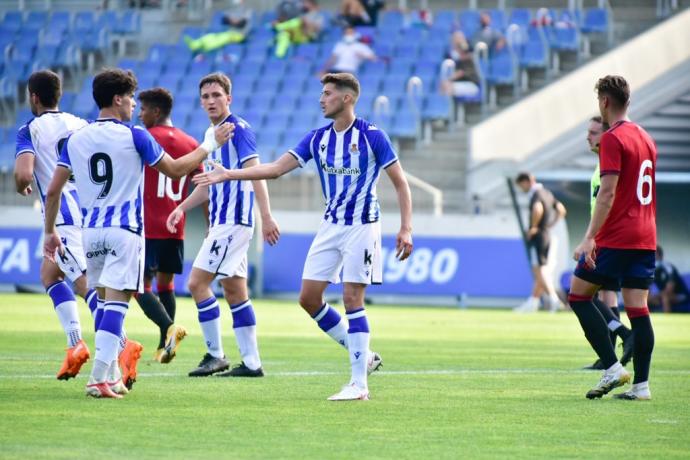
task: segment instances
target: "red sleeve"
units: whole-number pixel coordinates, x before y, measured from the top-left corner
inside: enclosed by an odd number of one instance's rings
[[[602,135],[600,142],[600,151],[599,155],[600,167],[600,176],[611,174],[619,175],[621,168],[621,163],[623,151],[622,145],[614,134],[607,132]]]

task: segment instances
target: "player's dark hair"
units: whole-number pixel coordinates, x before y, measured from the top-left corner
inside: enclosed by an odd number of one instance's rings
[[[515,180],[516,183],[526,182],[524,181],[531,182],[532,180],[532,176],[530,173],[526,172],[522,172],[517,175],[517,176]]]
[[[45,69],[32,73],[28,81],[28,90],[30,94],[36,94],[42,106],[46,108],[53,108],[57,106],[62,94],[61,83],[59,76],[50,70]]]
[[[359,98],[360,92],[360,86],[359,82],[355,76],[349,73],[330,73],[323,76],[320,81],[324,85],[330,83],[334,84],[338,90],[348,89],[352,90],[355,94],[355,100]]]
[[[612,75],[607,75],[597,81],[595,88],[599,96],[604,95],[608,96],[613,102],[615,107],[622,108],[626,106],[630,97],[630,91],[628,83],[622,76]]]
[[[169,118],[173,105],[173,96],[166,88],[159,87],[139,92],[138,98],[141,102],[147,104],[147,106],[154,107],[159,109],[161,118]]]
[[[603,120],[601,116],[597,115],[590,118],[590,121],[596,122],[597,123],[602,124]]]
[[[220,72],[214,72],[202,78],[199,84],[199,91],[201,92],[202,87],[208,84],[216,83],[223,88],[227,95],[230,95],[231,93],[232,84],[230,78],[226,75]]]
[[[93,97],[99,109],[101,109],[112,106],[114,96],[122,96],[134,93],[137,88],[137,79],[131,71],[127,70],[108,68],[98,73],[94,78],[92,86]]]

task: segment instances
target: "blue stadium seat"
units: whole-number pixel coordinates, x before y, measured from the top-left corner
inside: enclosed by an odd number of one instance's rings
[[[174,95],[177,91],[179,87],[181,80],[179,74],[165,73],[160,75],[155,86],[159,86],[169,90]],[[149,89],[147,88],[142,88],[143,89]]]
[[[400,111],[393,116],[391,125],[388,129],[388,134],[392,137],[415,139],[419,137],[420,133],[420,128],[419,121],[416,115],[409,111]]]
[[[54,45],[44,45],[39,47],[35,55],[35,59],[41,61],[45,63],[49,66],[52,66],[55,62],[58,49],[58,46]]]
[[[255,75],[240,74],[235,76],[232,80],[233,84],[233,93],[236,94],[242,93],[248,95],[253,93],[255,87],[255,83],[257,78]]]
[[[451,30],[456,27],[458,19],[457,20],[456,12],[452,10],[440,10],[435,13],[432,27],[432,31],[437,32],[444,33],[449,35]]]
[[[160,43],[156,43],[149,48],[148,54],[147,61],[152,62],[160,62],[165,61],[168,57],[172,50],[172,46]]]
[[[362,95],[367,94],[376,94],[380,91],[383,78],[383,74],[366,74],[359,77],[360,88]]]
[[[529,9],[523,8],[514,8],[511,12],[509,20],[509,24],[516,24],[521,27],[526,28],[530,25],[531,19],[531,13]]]
[[[6,12],[0,25],[0,29],[7,31],[15,32],[15,33],[22,29],[24,21],[23,20],[23,15],[21,11],[12,10]]]
[[[27,63],[31,62],[34,58],[36,47],[35,43],[27,42],[20,41],[14,44],[10,58],[10,62],[16,62]]]
[[[588,8],[585,12],[585,16],[583,20],[582,28],[582,32],[587,33],[606,33],[609,29],[609,18],[608,11],[603,8]]]
[[[274,74],[280,74],[282,75],[286,73],[288,62],[283,59],[270,58],[264,62],[263,72],[265,75]]]
[[[248,121],[255,131],[262,129],[265,112],[261,112],[251,109],[253,110],[246,110],[241,114],[242,118]]]
[[[394,33],[398,31],[403,27],[404,19],[403,13],[394,9],[393,11],[387,11],[383,12],[379,15],[378,22],[378,26],[380,33],[385,34]]]
[[[499,9],[494,8],[494,9],[489,10],[492,26],[504,32],[507,26],[506,20],[505,10]]]
[[[114,33],[125,35],[132,35],[140,33],[141,29],[141,13],[137,10],[130,9],[125,11],[116,26],[113,30]]]
[[[252,111],[268,113],[272,107],[274,98],[273,94],[259,94],[255,93],[251,95],[249,108],[251,106]]]
[[[30,11],[24,23],[23,30],[28,31],[35,33],[40,30],[44,27],[47,21],[48,17],[48,13],[45,11]]]
[[[188,55],[183,55],[175,53],[168,58],[165,63],[165,71],[172,71],[177,72],[186,73],[190,65],[191,61]]]
[[[194,26],[187,26],[182,30],[180,34],[180,38],[178,44],[186,46],[184,42],[184,36],[188,36],[194,39],[198,38],[204,35],[204,30],[202,27]]]
[[[106,10],[101,13],[98,17],[96,23],[95,30],[107,30],[112,31],[118,21],[117,13],[113,10]]]
[[[52,13],[49,21],[48,28],[51,30],[60,30],[65,32],[71,29],[71,17],[69,11],[57,11]]]
[[[421,112],[423,119],[437,119],[450,120],[452,116],[452,107],[451,100],[448,96],[440,94],[429,94],[424,99]]]
[[[90,32],[96,29],[96,20],[95,15],[93,11],[80,11],[75,14],[74,23],[74,31],[78,33],[85,33]]]
[[[382,85],[381,91],[388,95],[397,95],[405,93],[407,83],[410,77],[409,73],[406,75],[398,74],[388,74],[384,79]]]
[[[367,61],[363,62],[359,70],[360,75],[370,74],[374,74],[385,75],[388,69],[388,65],[385,61],[381,60],[375,61]]]
[[[121,59],[117,64],[118,68],[131,70],[135,74],[133,75],[138,75],[139,67],[141,64],[141,62],[135,59],[125,58],[127,59]],[[143,65],[151,64],[147,62],[147,63]]]
[[[190,114],[187,122],[185,131],[191,136],[196,139],[200,140],[204,138],[204,135],[210,124],[209,120],[205,113],[201,112],[202,113],[196,113]]]
[[[388,75],[403,75],[409,77],[412,71],[414,64],[414,60],[409,60],[400,58],[402,59],[395,59],[389,64],[388,69]]]
[[[235,63],[237,63],[241,61],[245,55],[246,50],[246,46],[242,44],[230,44],[225,46],[224,46],[219,54],[225,58]]]
[[[433,59],[437,60],[439,64],[446,53],[448,48],[448,45],[446,40],[442,41],[430,41],[422,44],[419,55],[423,59]]]
[[[71,113],[76,97],[76,93],[67,91],[63,93],[59,103],[60,110]]]
[[[391,61],[390,65],[394,64],[398,60],[403,59],[409,61],[414,61],[419,57],[420,53],[419,40],[414,42],[402,43],[398,43],[395,49],[395,56]]]
[[[538,68],[543,69],[547,68],[549,56],[548,55],[548,50],[541,41],[528,40],[521,48],[520,61],[520,66],[526,68]]]
[[[510,85],[515,83],[516,77],[512,58],[509,52],[504,47],[504,50],[494,53],[490,59],[488,73],[486,77],[488,83],[494,85]]]
[[[315,128],[315,117],[313,113],[309,111],[297,110],[293,114],[290,125],[290,129],[295,131],[299,131],[303,133],[302,135]],[[299,139],[295,138],[296,143]]]
[[[372,48],[376,55],[380,58],[390,58],[394,56],[395,52],[395,47],[393,42],[380,40],[373,44]]]
[[[480,14],[478,10],[467,9],[460,12],[459,18],[460,28],[461,30],[470,41],[472,38],[480,28]]]
[[[552,27],[549,32],[550,38],[550,43],[552,48],[559,51],[565,51],[578,52],[580,47],[580,38],[577,29],[573,27]]]
[[[57,46],[63,43],[65,39],[66,35],[64,30],[58,28],[54,29],[49,27],[42,31],[40,41],[42,46],[47,45],[53,45]],[[82,38],[85,35],[81,34]]]
[[[300,57],[309,60],[313,60],[320,59],[320,45],[315,43],[309,43],[298,45],[295,49],[293,55],[296,57]]]
[[[208,74],[214,72],[215,63],[210,60],[206,60],[200,61],[195,59],[189,64],[188,73],[189,78],[199,79]]]

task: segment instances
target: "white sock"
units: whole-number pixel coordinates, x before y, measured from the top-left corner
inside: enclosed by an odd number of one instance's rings
[[[238,304],[230,305],[233,321],[233,326],[236,339],[242,360],[249,369],[255,370],[261,367],[256,334],[256,320],[251,301],[247,300]]]
[[[108,331],[102,330],[96,331],[95,340],[96,350],[95,355],[95,359],[103,362],[109,365],[113,360],[117,359],[119,338]]]
[[[90,378],[90,381],[97,383],[101,383],[106,382],[107,378],[107,374],[109,369],[109,364],[97,358],[95,358]]]
[[[118,343],[117,353],[118,357],[122,352],[126,346],[127,339],[127,335],[123,327],[120,335],[118,339]]]
[[[644,381],[646,382],[642,382],[635,384],[632,385],[632,391],[635,393],[648,394],[650,393],[649,386],[649,381]]]
[[[333,307],[326,303],[325,303],[317,313],[312,317],[320,328],[335,341],[346,349],[348,349],[348,339],[347,326],[337,311]]]
[[[346,313],[349,324],[348,335],[349,352],[352,374],[351,382],[361,388],[368,388],[367,379],[367,372],[370,336],[368,324],[364,308],[363,308]]]
[[[197,304],[198,317],[207,348],[208,353],[217,358],[224,358],[221,335],[220,318],[220,309],[218,301],[213,296]]]
[[[609,330],[613,332],[614,332],[623,324],[616,320],[611,320],[607,325]]]
[[[623,367],[620,362],[616,361],[612,366],[605,371],[608,374],[612,374],[617,372],[623,368]]]
[[[46,291],[52,301],[57,315],[66,336],[68,348],[74,347],[81,339],[81,329],[76,299],[70,287],[63,281],[58,281],[47,288]]]
[[[121,380],[121,372],[118,361],[112,361],[108,370],[107,377],[107,382],[112,384],[118,382],[116,381]]]

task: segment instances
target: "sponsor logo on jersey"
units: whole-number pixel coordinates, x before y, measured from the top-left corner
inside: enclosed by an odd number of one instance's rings
[[[351,176],[356,176],[360,175],[361,171],[359,167],[340,167],[328,166],[325,162],[321,161],[321,167],[324,172],[328,174],[340,175]]]

